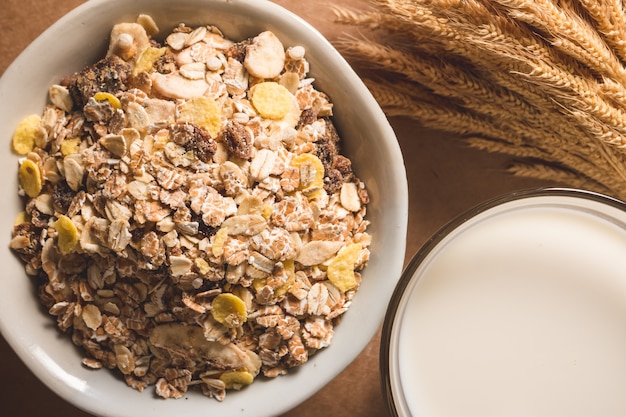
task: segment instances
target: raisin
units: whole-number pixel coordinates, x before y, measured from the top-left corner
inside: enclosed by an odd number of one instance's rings
[[[125,91],[131,74],[131,66],[120,58],[113,55],[99,61],[94,65],[86,67],[80,72],[75,74],[67,81],[68,85],[68,89],[76,106],[83,107],[94,94],[98,92],[108,92],[113,94],[119,91]]]
[[[172,72],[176,69],[175,57],[172,53],[168,52],[163,55],[156,60],[154,64],[154,67],[156,71],[162,74],[168,74]]]
[[[353,178],[353,174],[351,162],[349,159],[342,155],[336,155],[333,160],[332,167],[340,172],[345,181],[349,181]]]
[[[325,171],[324,185],[324,189],[330,194],[332,194],[339,191],[344,181],[342,176],[339,170],[335,169],[330,169]]]
[[[86,119],[92,122],[97,123],[108,123],[114,116],[116,112],[112,105],[107,101],[98,101],[94,99],[89,99],[83,108],[83,111]]]
[[[194,125],[189,123],[179,123],[172,125],[170,129],[172,141],[175,143],[184,147],[194,143],[195,139],[194,135],[195,129]]]
[[[249,40],[236,43],[229,48],[226,52],[226,57],[231,58],[243,63],[245,59],[247,48],[250,42]]]
[[[67,212],[76,194],[67,184],[65,181],[59,181],[54,187],[52,191],[52,197],[55,209],[63,213]]]
[[[27,222],[14,225],[13,234],[13,238],[18,236],[26,238],[28,244],[15,249],[14,250],[24,262],[28,262],[40,252],[40,245],[38,237],[38,231],[34,224]]]
[[[251,158],[252,144],[252,138],[249,132],[242,125],[235,123],[229,123],[224,132],[224,137],[225,143],[229,152],[242,159],[248,160]]]
[[[208,133],[196,125],[189,123],[178,123],[173,125],[170,129],[172,140],[177,144],[184,147],[188,151],[194,151],[196,156],[203,162],[207,163],[210,162],[217,149],[217,146],[215,142]]]
[[[298,127],[311,124],[317,120],[317,115],[315,111],[311,108],[307,108],[302,111],[298,123]]]
[[[207,134],[206,135],[204,131],[200,130],[198,135],[196,138],[196,147],[195,151],[196,155],[201,161],[206,163],[210,162],[217,149],[217,146],[214,140]]]

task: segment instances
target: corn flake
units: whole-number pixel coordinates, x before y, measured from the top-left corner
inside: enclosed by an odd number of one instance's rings
[[[224,244],[228,236],[228,227],[221,227],[216,233],[214,237],[213,243],[211,249],[213,255],[217,257],[223,256],[224,248]]]
[[[263,117],[274,120],[278,120],[283,118],[288,114],[291,109],[293,101],[293,95],[283,86],[275,82],[263,82],[254,86],[251,90],[251,101],[254,107],[259,113]]]
[[[310,190],[315,191],[323,187],[324,183],[325,170],[322,161],[317,156],[307,153],[306,153],[295,156],[291,161],[291,165],[299,169],[300,173],[300,182],[299,189],[303,191]]]
[[[58,247],[62,255],[66,255],[73,251],[77,244],[79,239],[77,227],[74,224],[67,216],[61,215],[58,220],[54,223],[54,227],[58,234]]]
[[[24,155],[33,150],[37,134],[41,121],[41,117],[35,114],[24,117],[13,134],[12,140],[13,150],[20,155]]]
[[[210,271],[211,270],[210,266],[207,261],[201,258],[197,258],[194,260],[194,264],[198,272],[202,275],[207,275]]]
[[[352,243],[342,248],[334,258],[330,262],[327,269],[327,274],[328,278],[340,291],[345,292],[356,287],[358,283],[357,283],[354,271],[355,264],[361,252],[362,248],[361,243]]]
[[[288,276],[287,281],[280,287],[275,290],[275,296],[280,297],[288,292],[289,290],[295,282],[295,265],[293,260],[283,260],[283,266]]]
[[[250,385],[254,380],[254,376],[250,372],[244,371],[225,371],[219,378],[225,385],[226,389],[236,389],[246,385]]]
[[[37,197],[40,193],[43,186],[41,170],[35,162],[29,159],[25,159],[20,165],[18,173],[18,180],[25,193],[32,198]]]
[[[225,326],[231,328],[240,327],[247,319],[247,310],[244,301],[237,296],[231,293],[222,293],[215,297],[212,304],[211,312],[214,319]]]
[[[160,48],[148,47],[141,52],[133,69],[133,75],[137,75],[143,72],[149,72],[152,67],[156,61],[166,53],[167,49],[164,47]]]
[[[216,138],[221,129],[221,111],[219,105],[211,98],[202,96],[193,98],[185,102],[178,107],[179,117],[179,121],[192,123],[205,129],[209,132],[212,138]]]
[[[98,92],[92,97],[97,101],[108,101],[111,106],[115,109],[117,110],[122,108],[122,105],[119,99],[110,93],[106,92]]]
[[[67,138],[62,141],[60,145],[60,151],[63,156],[67,156],[72,154],[77,153],[81,140],[80,138]]]
[[[20,211],[14,220],[14,225],[19,225],[30,221],[30,217],[26,211]]]

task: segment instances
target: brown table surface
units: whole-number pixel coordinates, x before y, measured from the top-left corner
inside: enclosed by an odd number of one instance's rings
[[[456,138],[440,132],[424,129],[410,119],[392,118],[391,123],[396,133],[405,158],[410,195],[409,229],[406,256],[407,261],[427,239],[440,227],[457,215],[481,201],[506,192],[538,186],[559,185],[512,177],[503,171],[507,160],[501,156],[468,149]],[[388,416],[381,388],[379,368],[380,331],[371,341],[356,360],[331,382],[308,400],[281,417],[316,417],[320,416],[347,417],[381,417]],[[3,381],[0,390],[1,415],[9,416],[84,417],[89,415],[65,402],[46,387],[25,367],[4,340],[0,337],[0,367]],[[3,0],[0,15],[0,75],[23,49],[52,23],[85,0]],[[332,43],[348,28],[335,23],[327,1],[276,0],[276,2],[298,14],[322,32]],[[365,0],[334,0],[333,4],[357,6]]]

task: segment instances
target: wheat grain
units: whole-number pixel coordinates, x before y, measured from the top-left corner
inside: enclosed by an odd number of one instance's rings
[[[529,162],[512,170],[514,174],[565,181],[626,198],[626,68],[626,17],[621,0],[371,0],[372,12],[336,10],[338,22],[369,28],[371,32],[360,39],[346,38],[337,44],[345,53],[368,64],[368,85],[388,114],[414,118],[428,127],[442,129],[464,137],[469,145],[485,151],[503,153]]]

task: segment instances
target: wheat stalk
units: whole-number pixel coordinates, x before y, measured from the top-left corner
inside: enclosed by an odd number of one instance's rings
[[[449,131],[466,138],[468,145],[487,151],[503,153],[522,161],[511,165],[512,174],[566,182],[626,199],[626,16],[620,0],[371,0],[372,9],[365,12],[335,7],[338,22],[367,29],[361,38],[347,37],[337,42],[338,48],[367,68],[366,82],[387,114],[415,118],[426,126]]]

